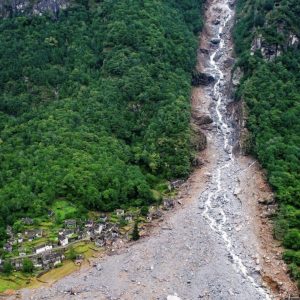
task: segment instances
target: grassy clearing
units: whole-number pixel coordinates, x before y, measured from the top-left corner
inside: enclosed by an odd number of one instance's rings
[[[34,278],[32,282],[29,287],[30,288],[36,288],[45,284],[49,284],[53,283],[62,278],[78,270],[81,267],[76,266],[73,261],[67,260],[69,261],[65,261],[61,267],[55,268],[46,273],[38,278]]]
[[[30,284],[31,279],[29,278],[31,277],[24,276],[22,273],[18,272],[14,272],[11,276],[0,275],[0,293],[2,293],[6,291],[7,290],[14,290],[22,288]]]
[[[69,202],[65,200],[56,200],[52,206],[52,209],[55,214],[55,216],[59,216],[60,219],[63,220],[73,217],[73,215],[75,215],[77,211],[77,208]]]
[[[73,247],[76,252],[77,253],[82,254],[88,251],[91,245],[90,243],[78,243],[80,244],[76,245]]]

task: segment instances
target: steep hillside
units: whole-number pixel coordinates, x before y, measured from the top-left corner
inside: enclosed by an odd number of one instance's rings
[[[266,0],[262,1],[240,0],[238,4],[238,13],[235,34],[236,51],[239,58],[238,66],[242,68],[245,75],[241,82],[237,97],[245,100],[249,110],[248,127],[251,133],[251,151],[257,155],[261,163],[267,170],[269,181],[274,189],[279,209],[275,224],[275,237],[283,240],[283,244],[287,249],[284,256],[289,265],[293,277],[299,281],[300,251],[300,49],[299,45],[300,29],[299,19],[300,13],[300,2],[295,0],[286,0],[278,1]]]
[[[159,200],[154,191],[158,184],[167,179],[188,176],[190,169],[191,153],[189,124],[190,114],[189,99],[191,70],[194,65],[197,42],[195,35],[202,27],[199,19],[200,1],[193,0],[179,1],[175,0],[161,1],[117,1],[105,0],[91,5],[86,1],[77,1],[69,8],[59,12],[56,19],[51,16],[28,16],[19,12],[17,17],[0,20],[0,127],[1,131],[0,168],[0,217],[1,239],[5,238],[4,230],[7,224],[13,224],[17,219],[26,216],[42,216],[56,199],[65,199],[75,203],[82,212],[88,209],[107,211],[122,206],[144,206]]]

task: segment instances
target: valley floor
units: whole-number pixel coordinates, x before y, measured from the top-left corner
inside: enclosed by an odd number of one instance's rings
[[[233,101],[228,95],[232,63],[232,43],[230,33],[235,12],[229,0],[207,0],[206,17],[206,25],[200,42],[198,71],[209,73],[216,79],[215,84],[204,87],[194,88],[192,96],[193,110],[200,114],[210,114],[214,122],[204,129],[208,139],[208,148],[200,154],[204,165],[193,173],[189,179],[181,188],[178,198],[182,204],[177,206],[173,213],[166,215],[163,222],[152,231],[151,236],[117,250],[114,254],[97,261],[95,267],[84,269],[58,281],[50,287],[46,286],[36,290],[21,290],[21,299],[89,299],[122,299],[126,300],[143,299],[250,299],[279,299],[296,291],[286,274],[285,266],[281,260],[280,247],[273,241],[270,227],[265,218],[261,216],[262,210],[257,201],[271,195],[259,165],[250,157],[243,157],[233,153],[236,132],[235,121],[228,114],[227,105]],[[220,39],[212,44],[212,38]]]

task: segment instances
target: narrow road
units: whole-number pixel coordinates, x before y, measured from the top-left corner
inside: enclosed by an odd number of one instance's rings
[[[69,243],[68,245],[64,246],[59,246],[55,247],[50,250],[45,251],[40,253],[34,253],[22,256],[18,256],[12,257],[11,256],[10,261],[17,260],[21,260],[25,258],[32,258],[39,257],[46,254],[55,253],[61,251],[59,250],[64,250],[64,251],[72,246],[82,242],[88,242],[91,240],[88,238],[82,238],[84,239],[77,240]]]
[[[232,65],[232,51],[231,30],[234,20],[234,11],[231,0],[207,0],[205,32],[201,35],[197,69],[215,76],[214,84],[194,89],[192,96],[193,109],[200,113],[209,113],[214,122],[206,131],[208,142],[208,149],[201,155],[206,164],[200,169],[196,170],[182,189],[180,196],[183,206],[168,214],[160,227],[156,228],[151,236],[117,252],[116,255],[106,257],[99,261],[97,267],[83,270],[58,281],[54,285],[36,290],[22,290],[22,299],[101,299],[148,300],[152,299],[167,300],[220,299],[253,300],[271,299],[270,293],[264,287],[256,258],[260,247],[255,228],[256,223],[248,204],[238,197],[240,190],[247,189],[247,177],[240,175],[246,171],[251,181],[251,174],[254,163],[252,158],[245,158],[243,165],[233,152],[233,146],[235,142],[236,132],[232,118],[228,113],[227,106],[232,100],[230,96],[230,77]]]

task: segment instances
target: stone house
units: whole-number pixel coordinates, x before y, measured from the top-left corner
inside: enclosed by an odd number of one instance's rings
[[[35,233],[36,238],[41,238],[43,235],[43,230],[41,229],[37,229],[36,228]]]
[[[25,232],[25,235],[28,240],[29,241],[33,241],[36,237],[34,232]]]
[[[104,225],[102,224],[96,224],[94,228],[94,235],[100,235],[104,227]]]
[[[103,214],[99,216],[99,222],[101,223],[105,223],[107,220],[107,216]]]
[[[8,225],[6,229],[6,234],[10,237],[14,236],[13,235],[13,231],[12,227]]]
[[[28,217],[24,217],[26,218],[22,218],[21,220],[23,224],[28,225],[33,225],[34,222],[33,219],[32,219]]]
[[[117,216],[123,216],[125,212],[123,211],[125,210],[120,209],[116,209],[115,213],[116,213]]]
[[[69,238],[76,234],[74,229],[63,229],[59,231],[58,234],[60,236],[64,236]]]
[[[164,199],[163,201],[163,205],[164,209],[172,209],[174,206],[174,200],[170,199]]]
[[[44,244],[35,248],[35,252],[36,254],[40,254],[45,252],[48,251],[49,251],[54,247],[50,244]]]
[[[33,239],[41,238],[43,235],[43,230],[41,229],[34,229],[32,230],[26,230],[25,233],[25,237],[30,241],[35,240]]]
[[[23,259],[15,259],[17,260],[12,260],[11,262],[14,269],[17,270],[21,270],[23,266]]]
[[[83,236],[86,238],[93,238],[94,236],[94,232],[92,228],[86,228],[83,232]]]
[[[22,242],[23,244],[24,239],[21,233],[18,233],[17,236],[17,243],[21,244]]]
[[[11,243],[7,243],[3,246],[3,250],[8,252],[12,252],[13,248],[13,247]]]
[[[36,268],[42,268],[46,270],[48,270],[54,267],[59,264],[64,260],[65,256],[61,253],[46,253],[33,259],[33,263]]]
[[[17,245],[18,243],[18,238],[11,237],[11,238],[6,242],[12,244],[13,245]]]
[[[26,250],[23,248],[19,248],[18,250],[20,258],[21,257],[27,256],[26,255]]]
[[[106,244],[106,242],[104,238],[103,237],[101,238],[97,238],[95,241],[95,246],[98,247],[104,247]]]
[[[33,264],[35,268],[41,269],[43,267],[40,257],[38,257],[33,259],[32,260]]]
[[[59,245],[64,246],[68,245],[69,241],[69,240],[68,236],[62,235],[61,234],[58,238]]]
[[[41,260],[43,267],[43,268],[48,269],[54,267],[59,264],[61,264],[64,258],[65,258],[63,254],[57,253],[48,253],[50,254],[45,254],[41,256]]]
[[[77,223],[75,219],[67,219],[69,220],[65,220],[64,223],[65,227],[68,228],[76,228],[76,225]]]
[[[93,220],[88,220],[85,225],[86,228],[91,228],[95,225],[94,224]]]
[[[129,222],[133,221],[133,215],[131,214],[126,214],[125,219],[125,221]]]

